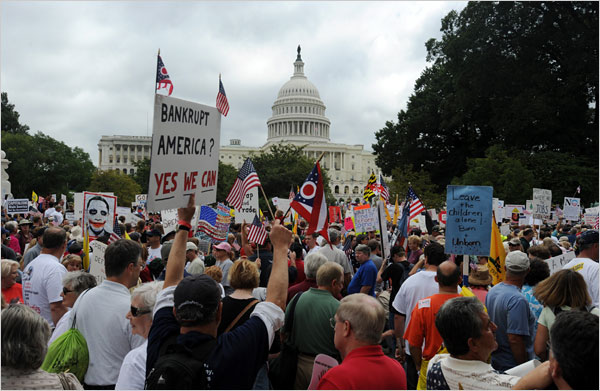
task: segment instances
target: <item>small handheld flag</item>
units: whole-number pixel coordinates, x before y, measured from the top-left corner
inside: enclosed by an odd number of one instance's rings
[[[35,191],[32,191],[32,202],[37,203],[39,198],[37,194],[36,195]]]
[[[259,245],[263,245],[268,235],[268,234],[260,220],[256,214],[255,215],[254,219],[248,233],[248,241],[255,243]]]
[[[261,185],[258,176],[250,158],[247,158],[239,172],[234,184],[227,197],[226,200],[230,205],[239,210],[243,204],[243,199],[248,191],[253,188]]]

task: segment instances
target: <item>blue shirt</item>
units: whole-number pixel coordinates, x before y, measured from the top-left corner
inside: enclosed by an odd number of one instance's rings
[[[518,365],[512,353],[508,339],[508,334],[514,334],[524,336],[525,347],[528,356],[528,360],[533,359],[533,340],[535,336],[534,328],[535,326],[535,318],[531,311],[527,300],[518,287],[511,285],[502,282],[491,288],[486,297],[486,305],[490,319],[497,325],[496,336],[496,340],[498,344],[498,349],[492,353],[492,365],[494,369],[504,371]]]
[[[543,305],[538,301],[533,292],[533,287],[529,285],[523,285],[521,292],[522,292],[528,302],[531,311],[535,318],[534,331],[534,336],[537,331],[537,321],[543,309]]]
[[[375,291],[376,279],[378,271],[373,261],[369,259],[360,266],[357,272],[352,279],[349,285],[347,290],[348,294],[360,293],[361,288],[364,286],[370,286],[369,295],[375,297]]]

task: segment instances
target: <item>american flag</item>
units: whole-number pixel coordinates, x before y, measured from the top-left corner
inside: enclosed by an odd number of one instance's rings
[[[386,203],[386,205],[389,201],[389,196],[390,196],[388,187],[383,178],[382,174],[380,172],[378,179],[378,187],[380,196]]]
[[[295,194],[293,190],[293,185],[290,190],[289,196],[288,198],[289,200],[293,200],[295,198]]]
[[[198,222],[198,230],[203,232],[212,238],[221,241],[226,240],[227,236],[227,231],[224,231],[217,226],[217,212],[213,208],[202,205],[201,208],[199,217]]]
[[[407,197],[408,200],[411,201],[410,206],[410,220],[411,220],[417,217],[421,212],[425,210],[425,207],[417,196],[412,187],[413,186],[409,186]]]
[[[173,85],[170,79],[170,77],[162,60],[159,53],[157,64],[157,72],[156,76],[157,90],[164,88],[168,88],[168,97],[172,94],[173,89]]]
[[[248,241],[253,242],[259,245],[263,245],[268,235],[266,231],[256,213],[254,219],[248,233]]]
[[[120,239],[121,232],[119,226],[117,217],[116,215],[114,220],[113,227],[113,232],[111,232],[107,242],[108,245]]]
[[[222,83],[219,75],[219,91],[216,100],[216,106],[218,110],[222,115],[226,117],[228,113],[229,109],[229,106],[225,91]]]
[[[250,158],[247,158],[239,172],[233,186],[226,199],[227,202],[236,209],[240,209],[243,203],[243,199],[248,191],[253,188],[261,185],[257,174]]]

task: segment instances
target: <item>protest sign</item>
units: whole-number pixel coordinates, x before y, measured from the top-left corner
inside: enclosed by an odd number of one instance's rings
[[[83,192],[77,192],[79,193],[74,193],[74,206],[73,204],[74,211],[73,209],[75,219],[82,219],[83,217],[84,201]],[[112,192],[100,192],[97,194],[109,195],[107,196],[112,196],[115,194]]]
[[[8,214],[10,215],[21,214],[25,214],[29,213],[29,199],[10,199],[5,201],[5,206]]]
[[[169,210],[164,210],[160,212],[164,233],[166,235],[171,232],[176,231],[178,223],[177,209],[167,209]]]
[[[502,202],[497,198],[493,198],[493,211],[496,223],[501,223],[504,216],[503,200]]]
[[[130,215],[131,209],[127,207],[126,207],[117,206],[116,211],[117,216],[127,216],[129,213]]]
[[[332,223],[338,223],[342,221],[342,219],[341,210],[339,206],[329,206],[329,222]]]
[[[371,208],[369,204],[354,207],[354,221],[356,229],[356,233],[361,233],[371,231],[377,231],[378,229],[377,208]]]
[[[440,225],[445,226],[447,219],[447,212],[444,210],[443,210],[439,212],[438,216],[438,220],[440,224]]]
[[[575,258],[575,251],[569,251],[569,252],[550,258],[546,260],[548,264],[550,270],[550,274],[554,274],[555,272],[560,271],[563,267],[565,265],[571,260]]]
[[[137,194],[136,193],[135,198],[136,203],[140,204],[140,203],[148,201],[147,200],[147,194]]]
[[[90,242],[90,272],[96,279],[97,286],[99,285],[106,279],[105,264],[104,260],[106,248],[109,246],[99,241],[95,240],[95,241]]]
[[[317,390],[318,385],[321,378],[328,370],[338,365],[339,365],[338,361],[332,357],[328,355],[320,353],[315,357],[311,380],[309,385],[308,390]]]
[[[288,199],[279,198],[278,200],[277,209],[280,210],[285,213],[289,209],[291,201],[292,200]],[[291,222],[291,217],[294,211],[290,210],[284,220],[285,223]]]
[[[552,194],[551,190],[535,188],[533,188],[533,206],[532,211],[534,219],[545,219],[550,217],[551,206]]]
[[[534,209],[533,200],[526,200],[525,207],[526,205],[525,212],[532,213],[533,213],[533,207]]]
[[[83,228],[88,230],[90,241],[94,240],[99,237],[109,235],[113,232],[113,228],[117,204],[117,197],[99,193],[83,192],[83,203],[84,207],[83,212]]]
[[[511,223],[515,224],[519,224],[519,219],[524,217],[525,205],[515,205],[509,204],[511,205],[505,205],[504,208],[504,218],[510,219]]]
[[[236,223],[243,223],[244,221],[250,225],[253,221],[255,215],[259,215],[258,188],[259,187],[254,187],[247,192],[243,199],[242,205],[241,209],[235,209],[235,219]]]
[[[147,205],[148,210],[155,212],[187,206],[189,195],[195,194],[196,205],[207,205],[216,201],[220,137],[220,128],[221,116],[216,108],[157,94],[155,98],[152,143],[151,165]]]
[[[344,225],[344,229],[348,231],[354,230],[355,226],[354,225],[354,213],[352,209],[348,209],[345,214]]]
[[[500,227],[500,231],[501,235],[506,236],[510,233],[510,225],[507,223],[502,223],[502,225]]]
[[[574,221],[578,221],[580,217],[580,199],[571,197],[564,197],[564,207],[563,205],[564,219],[567,220]]]
[[[446,253],[452,254],[489,256],[491,236],[492,212],[492,200],[493,188],[488,186],[460,186],[448,185],[447,190],[447,211],[446,238],[445,245]]]
[[[379,200],[377,202],[378,214],[379,226],[378,228],[380,233],[387,233],[387,222],[385,212],[385,201]],[[390,245],[387,234],[382,234],[384,235],[380,235],[381,239],[381,245],[382,252],[381,256],[384,260],[390,257]]]
[[[75,220],[75,214],[72,212],[66,212],[65,215],[65,220],[69,221],[70,222],[74,222]]]
[[[599,225],[599,207],[595,207],[591,208],[587,208],[585,209],[584,220],[585,224],[591,225],[594,229],[598,229]]]

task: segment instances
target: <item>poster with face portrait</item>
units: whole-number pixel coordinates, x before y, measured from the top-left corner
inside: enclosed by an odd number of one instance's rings
[[[83,218],[84,226],[88,230],[90,241],[106,236],[107,238],[113,232],[113,228],[117,203],[117,197],[98,193],[84,192],[83,195]]]

